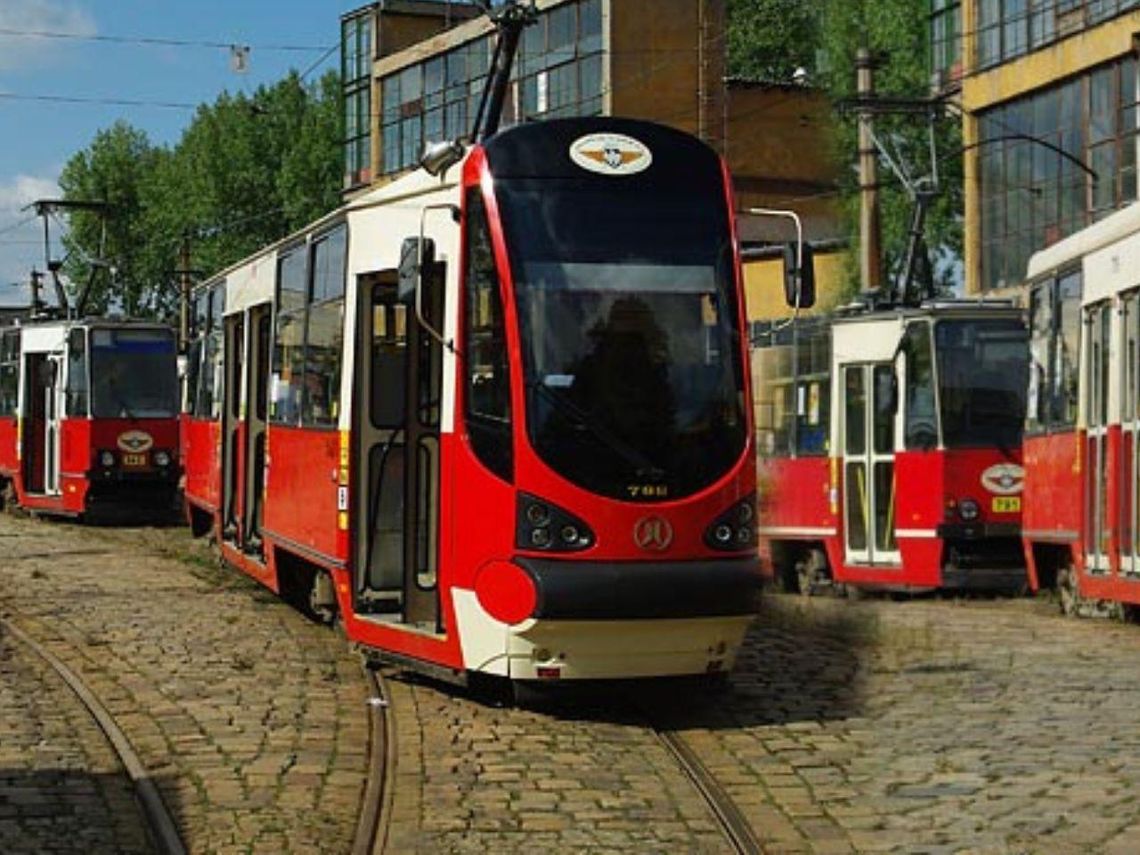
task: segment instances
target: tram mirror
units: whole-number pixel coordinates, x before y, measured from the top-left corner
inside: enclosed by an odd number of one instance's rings
[[[397,294],[399,302],[412,307],[416,300],[416,294],[419,283],[421,270],[429,268],[434,264],[435,256],[434,242],[429,238],[423,238],[422,258],[420,246],[421,239],[417,237],[404,239],[402,244],[398,272],[398,285]]]
[[[784,281],[786,304],[791,307],[810,308],[815,304],[814,257],[811,246],[807,243],[790,242],[784,246]]]

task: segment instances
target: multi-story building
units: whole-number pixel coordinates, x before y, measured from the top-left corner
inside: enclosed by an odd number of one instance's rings
[[[984,293],[1015,287],[1025,279],[1028,256],[1137,199],[1137,37],[1140,33],[1140,0],[932,0],[931,24],[934,88],[960,107],[963,121],[965,193],[965,292]]]
[[[833,204],[836,170],[829,158],[826,134],[831,109],[824,95],[797,84],[725,80],[725,0],[537,0],[538,21],[524,31],[505,107],[504,126],[523,121],[568,116],[619,115],[660,121],[699,136],[725,155],[733,175],[739,210],[755,207],[795,208],[804,216],[809,238],[833,243],[842,228]],[[425,142],[469,136],[494,49],[494,28],[473,4],[440,0],[383,0],[346,14],[342,20],[342,61],[345,97],[345,195],[350,197],[416,166]],[[750,313],[782,314],[782,305],[775,299],[778,262],[749,265]],[[791,234],[781,222],[743,215],[740,221],[743,241],[758,244],[787,238]],[[821,295],[836,291],[842,265],[822,261]]]

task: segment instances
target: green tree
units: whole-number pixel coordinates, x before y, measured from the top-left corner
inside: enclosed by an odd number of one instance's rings
[[[729,73],[734,76],[773,82],[790,82],[798,69],[812,70],[820,44],[819,27],[819,7],[821,0],[727,0],[728,26],[726,36],[727,58]]]
[[[155,299],[162,300],[153,286],[161,277],[152,254],[146,250],[149,239],[142,198],[147,180],[165,154],[153,146],[144,132],[121,121],[97,134],[90,146],[74,155],[63,168],[59,183],[65,199],[106,202],[110,208],[105,218],[90,212],[75,212],[70,217],[70,227],[63,239],[67,255],[63,271],[69,279],[69,295],[74,303],[94,272],[93,284],[87,309],[93,312],[105,312],[114,294],[125,312],[153,311]]]
[[[856,171],[857,139],[855,116],[838,110],[843,100],[855,96],[855,55],[859,47],[866,47],[882,60],[874,78],[878,95],[916,99],[930,97],[927,35],[929,0],[728,0],[727,48],[730,74],[786,83],[796,68],[805,68],[809,84],[823,88],[837,104],[831,142],[840,177],[839,203],[848,235],[857,251],[860,198]],[[952,283],[961,254],[963,194],[960,123],[956,117],[944,117],[935,128],[940,193],[927,216],[926,238],[937,272],[937,283],[945,288]],[[913,205],[902,185],[881,159],[879,175],[884,265],[889,280],[895,276],[905,252]],[[932,174],[926,123],[920,116],[878,116],[875,120],[876,135],[888,144],[914,179]],[[857,266],[850,264],[849,291],[859,290]]]
[[[93,296],[92,309],[102,311],[114,295],[128,312],[171,318],[177,309],[177,290],[173,284],[179,246],[185,236],[191,240],[193,266],[206,275],[214,273],[338,206],[341,173],[339,77],[332,71],[315,84],[307,86],[295,72],[249,95],[224,93],[211,104],[200,106],[178,143],[170,149],[152,147],[141,132],[122,125],[99,134],[89,147],[73,156],[61,181],[66,198],[105,198],[115,205],[111,222],[114,238],[105,254],[115,261],[120,276],[113,282],[103,280]],[[75,280],[86,279],[98,243],[98,224],[92,214],[74,213],[67,244],[74,250],[67,269]]]

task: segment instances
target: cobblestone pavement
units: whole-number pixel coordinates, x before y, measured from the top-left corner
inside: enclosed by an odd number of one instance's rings
[[[713,697],[668,683],[633,688],[643,707],[667,712],[659,723],[680,731],[746,815],[768,852],[1136,853],[1140,841],[1140,626],[1063,619],[1046,603],[1027,601],[841,601],[773,597],[749,639],[729,692]],[[401,735],[391,851],[450,852],[610,851],[719,852],[724,845],[689,786],[636,716],[623,721],[625,702],[596,695],[588,704],[557,698],[535,711],[498,709],[437,688],[399,680],[389,684]]]
[[[365,684],[356,658],[338,635],[315,625],[234,571],[214,567],[203,550],[196,563],[160,557],[144,542],[153,533],[98,530],[0,515],[0,611],[56,654],[87,683],[115,717],[154,778],[191,852],[345,852],[350,847],[367,768],[368,728]],[[75,788],[84,799],[74,809],[98,828],[104,810],[84,779],[116,766],[94,755],[79,757],[79,783],[70,780],[73,749],[64,744],[57,756],[46,750],[9,759],[8,733],[24,740],[36,738],[36,728],[58,732],[65,708],[46,709],[26,693],[28,681],[47,677],[27,673],[0,700],[0,826],[19,831],[41,827],[44,804],[24,805],[3,789],[14,778]],[[61,851],[89,851],[84,837],[60,842]],[[74,725],[74,738],[86,748],[85,731]],[[188,546],[188,535],[176,530],[169,534]],[[0,831],[0,851],[7,852],[4,833]]]
[[[105,736],[80,702],[49,665],[19,641],[0,631],[0,851],[9,855],[82,851],[90,853],[150,853],[144,819],[134,803],[132,785]]]
[[[484,696],[393,673],[387,684],[398,736],[388,853],[726,852],[707,807],[646,724],[644,710],[682,735],[741,808],[769,852],[1133,853],[1140,848],[1140,626],[1062,619],[1048,603],[1025,600],[810,600],[773,595],[750,636],[728,692],[713,695],[676,682],[622,685],[558,694],[523,709],[507,708]],[[235,572],[155,556],[164,539],[138,547],[127,543],[140,535],[0,518],[0,609],[48,644],[95,688],[154,772],[193,852],[346,852],[364,779],[367,742],[365,691],[355,659],[339,636],[310,623]],[[0,649],[0,674],[14,690],[0,693],[0,830],[36,823],[38,807],[22,810],[4,795],[11,780],[76,787],[75,814],[104,812],[123,798],[123,780],[81,719],[47,690],[32,698],[20,685],[51,682],[6,642]],[[88,850],[121,833],[130,852],[133,820],[91,829]],[[7,747],[50,744],[51,756]],[[66,729],[71,742],[44,737]]]

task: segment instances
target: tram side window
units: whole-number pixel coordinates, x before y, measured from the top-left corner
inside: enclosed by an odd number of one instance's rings
[[[198,341],[198,357],[192,349],[190,357],[191,365],[199,365],[196,378],[191,372],[191,378],[196,380],[189,395],[188,410],[194,417],[216,419],[220,417],[221,396],[221,384],[222,318],[224,307],[224,282],[204,291],[200,298],[200,303],[204,308],[204,315],[198,322],[202,324]]]
[[[19,348],[19,333],[13,330],[0,334],[0,417],[8,417],[16,415],[18,390]]]
[[[935,388],[930,324],[923,322],[913,322],[907,326],[903,342],[903,351],[905,362],[905,423],[904,444],[907,449],[930,449],[938,444]]]
[[[791,326],[753,330],[753,368],[758,449],[765,456],[821,456],[829,453],[830,395],[830,327],[825,323],[806,320]]]
[[[275,423],[293,425],[299,424],[303,394],[306,281],[306,248],[301,246],[280,255],[277,272],[278,290],[277,314],[272,364],[270,420]]]
[[[1081,330],[1080,308],[1082,283],[1080,271],[1073,271],[1035,285],[1031,293],[1030,312],[1030,343],[1031,363],[1028,394],[1027,430],[1067,429],[1075,425],[1077,412],[1078,367]]]
[[[70,330],[68,341],[68,361],[66,391],[66,408],[68,416],[88,416],[88,384],[86,331],[80,327]]]
[[[308,312],[304,368],[304,393],[302,401],[302,425],[318,427],[336,427],[339,415],[341,350],[343,341],[346,238],[346,228],[342,225],[312,243],[312,279]]]
[[[475,189],[468,192],[466,203],[468,237],[465,264],[465,308],[466,342],[465,411],[468,434],[476,455],[492,472],[509,481],[513,476],[509,371],[502,300],[485,211],[479,191]]]

